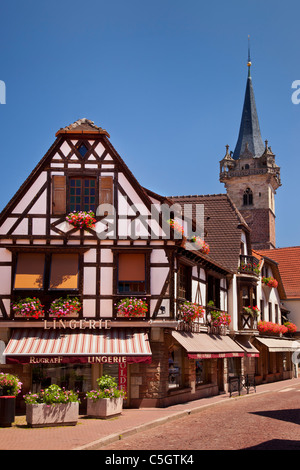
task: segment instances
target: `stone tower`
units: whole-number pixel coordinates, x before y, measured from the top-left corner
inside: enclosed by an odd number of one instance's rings
[[[280,169],[275,162],[275,157],[267,141],[263,145],[258,118],[255,101],[250,69],[251,63],[249,58],[248,63],[248,73],[245,96],[238,139],[234,152],[229,152],[229,146],[226,146],[226,154],[220,162],[220,182],[224,184],[228,194],[239,210],[251,229],[252,248],[257,249],[271,249],[276,247],[275,232],[275,196],[277,188],[281,186],[280,175]]]

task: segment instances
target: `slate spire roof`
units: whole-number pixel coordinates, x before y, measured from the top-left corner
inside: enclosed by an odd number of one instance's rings
[[[240,128],[237,143],[233,155],[233,159],[237,160],[245,153],[248,157],[250,152],[253,157],[259,157],[264,153],[265,147],[262,140],[259,123],[256,106],[252,81],[250,70],[251,63],[249,59],[248,64],[248,74],[245,95]]]

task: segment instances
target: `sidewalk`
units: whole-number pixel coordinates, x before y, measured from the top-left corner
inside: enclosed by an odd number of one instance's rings
[[[204,398],[186,403],[163,408],[124,409],[121,416],[106,420],[91,419],[81,415],[76,426],[67,427],[53,427],[33,429],[27,427],[25,416],[17,416],[15,422],[11,428],[0,428],[0,450],[86,450],[99,449],[103,446],[125,437],[165,423],[189,414],[196,413],[209,406],[214,406],[223,403],[228,400],[241,399],[246,399],[262,393],[277,391],[291,387],[300,387],[300,378],[283,381],[256,386],[256,394],[253,390],[249,395],[237,396],[230,398],[228,394],[219,395],[214,397]]]

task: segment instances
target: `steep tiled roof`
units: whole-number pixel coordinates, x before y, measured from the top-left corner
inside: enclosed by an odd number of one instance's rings
[[[278,263],[279,272],[282,279],[287,298],[287,299],[300,298],[300,245],[295,247],[291,247],[279,248],[268,250],[258,250],[258,253]]]
[[[210,256],[222,265],[234,272],[238,269],[241,240],[241,228],[243,227],[247,233],[249,228],[241,215],[227,194],[219,194],[217,195],[174,196],[168,198],[174,203],[178,203],[183,207],[186,205],[191,205],[191,211],[188,216],[196,217],[196,204],[204,204],[204,221],[205,241],[210,245]],[[186,217],[186,210],[184,214]]]

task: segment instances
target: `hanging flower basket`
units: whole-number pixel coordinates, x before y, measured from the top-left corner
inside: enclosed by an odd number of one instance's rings
[[[79,229],[94,228],[95,226],[96,221],[94,212],[90,211],[89,212],[81,211],[76,211],[69,213],[66,218],[66,221],[70,224]]]
[[[61,297],[57,299],[52,302],[49,310],[49,314],[51,317],[62,318],[60,317],[74,316],[78,316],[81,309],[81,303],[77,297],[73,298],[69,298],[68,295],[66,299]]]
[[[286,326],[271,322],[263,321],[259,321],[257,327],[259,332],[263,334],[279,335],[284,334],[288,332],[288,328]]]
[[[278,286],[278,281],[276,280],[272,277],[262,277],[262,283],[269,287],[277,288]]]
[[[140,299],[133,297],[128,298],[127,296],[127,298],[120,300],[116,306],[117,306],[117,315],[123,317],[145,317],[148,311],[148,306],[145,300]]]
[[[12,308],[14,312],[14,316],[16,317],[33,318],[37,319],[44,316],[44,312],[43,307],[45,307],[41,304],[40,300],[34,297],[32,298],[28,297],[26,298],[18,301],[12,304]]]
[[[188,323],[190,323],[194,321],[199,318],[203,318],[204,315],[204,311],[203,307],[198,304],[187,301],[183,302],[185,303],[180,304],[179,311],[180,319]]]
[[[250,307],[252,306],[247,306],[249,307],[243,307],[243,313],[248,314],[249,314],[253,317],[257,317],[260,311],[258,307],[256,306]]]
[[[295,333],[297,331],[297,327],[294,323],[288,322],[284,322],[284,326],[286,327],[288,331],[286,332],[291,333]]]
[[[204,241],[204,240],[197,236],[193,236],[190,240],[195,246],[195,250],[197,250],[204,254],[209,254],[210,250],[209,244]]]

